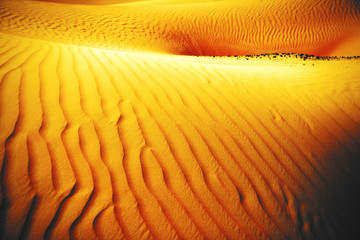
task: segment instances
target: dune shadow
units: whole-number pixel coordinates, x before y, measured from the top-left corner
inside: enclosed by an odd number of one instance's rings
[[[360,170],[360,156],[359,152],[360,146],[359,142],[360,136],[356,136],[351,143],[345,142],[339,142],[335,144],[333,151],[325,154],[324,164],[326,164],[328,170],[323,176],[329,184],[328,188],[320,190],[317,200],[325,212],[324,212],[331,220],[334,225],[335,229],[333,229],[337,237],[341,239],[357,239],[360,234],[360,221],[359,217],[360,213],[360,178],[359,174]]]

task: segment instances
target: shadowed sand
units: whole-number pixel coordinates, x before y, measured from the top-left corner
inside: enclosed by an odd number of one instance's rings
[[[229,30],[223,38],[219,36],[196,41],[202,52],[187,47],[196,40],[184,40],[188,36],[210,36],[211,30],[203,23],[205,14],[220,20],[226,10],[230,16],[241,9],[234,1],[198,2],[187,5],[169,4],[164,1],[124,3],[113,6],[97,6],[31,2],[5,1],[1,4],[0,43],[0,154],[1,176],[0,239],[7,239],[241,239],[349,239],[358,236],[360,183],[360,71],[358,58],[321,58],[282,54],[257,57],[202,57],[173,55],[178,53],[197,54],[214,53],[217,40],[223,43],[220,53],[238,53],[238,47],[226,48],[228,37],[238,34]],[[299,33],[289,33],[302,47],[293,46],[292,51],[315,53],[331,41],[331,34],[339,34],[337,39],[357,24],[357,9],[343,7],[342,24],[336,29],[337,19],[320,19],[335,23],[324,30],[328,35],[308,43]],[[277,35],[269,34],[275,45],[270,47],[260,40],[247,48],[247,53],[290,50],[288,43],[275,40]],[[168,29],[186,29],[170,24],[190,23],[196,18],[199,33],[185,32],[183,38],[171,38]],[[356,52],[352,44],[341,43],[330,52],[345,50]],[[315,35],[304,33],[311,39]]]

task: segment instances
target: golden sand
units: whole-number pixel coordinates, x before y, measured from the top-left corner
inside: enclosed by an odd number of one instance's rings
[[[85,5],[78,1],[7,1],[0,1],[0,156],[1,176],[0,239],[301,239],[354,239],[359,235],[360,192],[360,59],[307,56],[303,53],[325,56],[344,55],[359,55],[359,5],[354,1],[271,1],[215,1],[193,0],[181,1],[159,0],[140,1],[90,0]],[[298,53],[302,55],[281,54],[229,57],[221,55],[240,55],[283,52]]]

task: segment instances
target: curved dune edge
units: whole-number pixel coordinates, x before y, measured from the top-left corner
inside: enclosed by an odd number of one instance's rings
[[[85,46],[132,52],[154,52],[181,55],[253,55],[267,53],[299,53],[326,56],[342,55],[347,56],[360,55],[360,5],[358,1],[321,0],[322,1],[303,0],[235,1],[231,0],[219,1],[207,1],[189,0],[183,5],[169,0],[135,1],[107,6],[95,5],[63,4],[50,2],[17,0],[19,1],[3,0],[0,4],[0,31],[6,33],[32,38]],[[105,1],[91,1],[96,3]]]
[[[344,239],[358,234],[359,215],[360,97],[359,60],[307,61],[292,59],[277,61],[218,59],[146,54],[132,54],[35,40],[0,34],[0,143],[1,179],[0,239],[70,239],[144,239],[224,239],[301,239]]]

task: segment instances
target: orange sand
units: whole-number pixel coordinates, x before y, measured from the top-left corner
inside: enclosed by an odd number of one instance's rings
[[[61,0],[36,1],[12,0],[2,0],[0,12],[1,21],[0,28],[2,32],[27,37],[60,42],[125,51],[149,51],[175,54],[196,55],[240,55],[282,52],[289,52],[322,55],[360,55],[360,3],[348,1],[330,0],[315,1],[311,0],[240,0],[211,1],[199,0],[176,1],[166,0],[138,1],[106,0],[87,0],[88,4],[102,3],[102,5],[59,4],[51,2]],[[105,5],[103,4],[116,2],[120,4]]]
[[[0,1],[0,156],[1,176],[0,239],[256,239],[353,239],[359,236],[360,192],[360,59],[302,59],[298,56],[230,57],[202,57],[185,55],[210,55],[252,54],[272,52],[292,52],[325,55],[359,55],[359,8],[354,1],[325,1],[316,5],[311,1],[208,1],[194,0],[180,1],[160,0],[138,1],[90,1],[86,4],[54,3],[59,1],[8,1]]]

